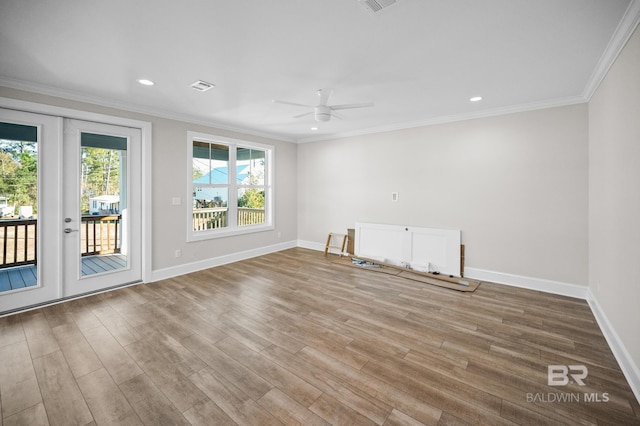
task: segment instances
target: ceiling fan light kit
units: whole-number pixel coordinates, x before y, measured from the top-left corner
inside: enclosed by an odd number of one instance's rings
[[[330,120],[332,115],[330,107],[326,106],[316,106],[314,109],[314,114],[315,120],[321,122],[325,122]]]
[[[320,98],[319,104],[315,105],[308,105],[280,100],[273,100],[274,103],[278,103],[313,109],[312,111],[294,116],[292,118],[299,118],[313,114],[316,122],[325,122],[330,121],[332,117],[340,119],[343,118],[334,111],[340,110],[370,107],[374,106],[373,102],[360,103],[356,104],[328,105],[328,101],[333,91],[334,90],[327,88],[317,90],[317,94]]]

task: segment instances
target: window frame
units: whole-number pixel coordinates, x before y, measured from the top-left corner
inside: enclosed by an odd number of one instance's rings
[[[187,241],[191,242],[267,231],[275,229],[273,217],[274,204],[273,171],[273,159],[275,152],[275,146],[239,139],[191,131],[187,131],[187,195],[186,199],[187,215]],[[201,142],[211,144],[225,145],[229,147],[229,159],[228,163],[229,177],[228,185],[223,185],[228,188],[227,214],[228,218],[228,226],[224,227],[197,231],[193,230],[193,193],[194,189],[193,178],[193,142]],[[236,180],[236,168],[237,160],[236,156],[238,148],[254,149],[264,151],[265,155],[264,187],[265,197],[265,222],[260,224],[239,226],[237,222],[238,208],[238,190],[248,186],[239,184]]]

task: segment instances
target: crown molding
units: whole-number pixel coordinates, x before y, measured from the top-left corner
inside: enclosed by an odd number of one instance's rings
[[[580,104],[588,101],[581,96],[569,97],[504,107],[490,109],[469,113],[437,117],[416,121],[402,123],[386,126],[381,126],[349,132],[338,133],[327,135],[320,135],[315,137],[298,139],[297,143],[306,143],[331,140],[343,138],[395,131],[436,125],[469,120],[485,118],[523,112]]]
[[[136,106],[106,98],[98,97],[29,82],[4,77],[0,77],[0,85],[8,88],[30,92],[43,95],[61,98],[67,100],[82,102],[109,108],[113,108],[129,112],[142,114],[199,125],[205,126],[228,131],[286,142],[297,142],[296,139],[280,134],[271,133],[248,128],[233,126],[211,120],[201,120],[185,114],[180,114],[156,108]]]
[[[588,102],[595,92],[632,35],[640,22],[640,0],[632,0],[619,23],[605,50],[602,55],[583,92],[583,96]]]
[[[154,108],[136,106],[106,98],[92,96],[24,81],[0,77],[0,85],[19,90],[23,90],[49,96],[114,108],[126,111],[216,128],[222,130],[287,142],[300,143],[306,143],[322,141],[430,126],[434,125],[489,117],[589,102],[595,92],[640,22],[640,0],[631,0],[629,5],[612,36],[581,95],[564,98],[491,109],[469,113],[429,118],[422,120],[368,128],[354,131],[297,138],[277,133],[272,133],[249,128],[234,126],[210,120],[197,119],[191,116]]]

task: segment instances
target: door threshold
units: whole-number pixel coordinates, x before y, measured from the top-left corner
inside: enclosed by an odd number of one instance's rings
[[[73,300],[79,299],[98,294],[109,292],[113,290],[129,287],[145,283],[141,280],[120,284],[98,290],[61,298],[24,307],[1,312],[0,313],[0,318],[12,315],[55,305]]]

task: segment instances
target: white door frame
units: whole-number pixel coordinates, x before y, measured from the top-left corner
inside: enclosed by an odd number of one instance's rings
[[[142,279],[141,262],[142,248],[140,230],[142,225],[141,204],[142,186],[139,172],[141,162],[140,129],[75,119],[64,119],[63,176],[63,214],[66,226],[79,232],[64,233],[63,281],[64,295],[69,296],[104,290],[115,285],[138,282]],[[81,164],[81,136],[84,132],[116,136],[127,141],[126,153],[127,160],[120,176],[125,179],[124,189],[121,185],[119,194],[125,196],[120,198],[121,215],[119,236],[121,241],[122,254],[126,255],[127,266],[119,269],[88,275],[81,274],[82,267],[80,238],[82,231],[80,200]]]
[[[0,107],[13,110],[60,117],[128,127],[138,128],[141,132],[142,164],[141,174],[142,194],[141,204],[142,224],[142,255],[141,262],[143,283],[150,282],[152,278],[152,157],[152,124],[149,122],[74,109],[8,98],[0,97]],[[57,214],[63,218],[61,211]],[[62,189],[58,196],[62,197]]]
[[[12,290],[3,291],[0,295],[0,312],[11,311],[26,306],[43,303],[64,297],[61,281],[62,277],[62,250],[60,250],[62,239],[59,224],[61,220],[60,210],[51,209],[43,214],[40,208],[59,204],[55,197],[61,181],[62,147],[61,143],[63,120],[58,117],[30,112],[2,108],[2,121],[37,127],[38,136],[37,140],[38,162],[37,192],[38,220],[36,240],[38,249],[36,255],[38,260],[36,267],[37,284],[33,286]]]

